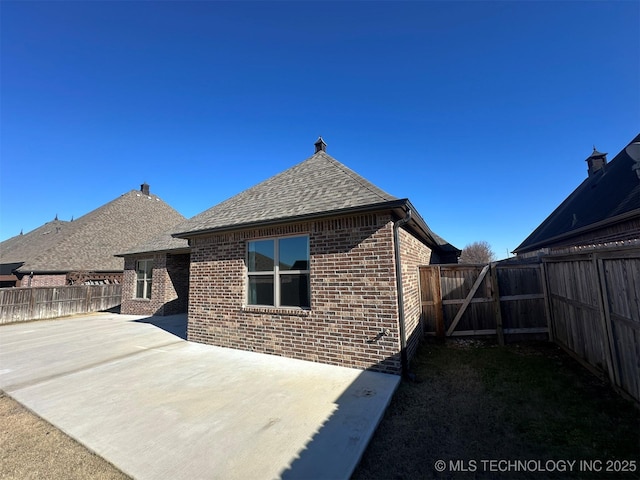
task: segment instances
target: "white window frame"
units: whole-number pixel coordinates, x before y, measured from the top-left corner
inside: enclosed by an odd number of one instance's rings
[[[294,235],[290,236],[284,236],[261,238],[252,239],[247,241],[246,246],[247,270],[246,305],[253,307],[287,308],[296,309],[310,309],[311,302],[310,281],[310,239],[309,235]],[[281,271],[279,257],[279,241],[284,239],[297,238],[307,238],[307,260],[309,268],[305,270],[289,270]],[[285,276],[288,275],[306,275],[308,292],[309,306],[299,306],[281,305],[281,299],[280,276]],[[269,271],[249,272],[249,246],[251,242],[270,241],[274,241],[274,269]],[[256,304],[250,303],[250,278],[253,276],[271,276],[274,280],[274,305]]]
[[[153,273],[153,259],[140,259],[136,261],[136,282],[134,294],[134,298],[140,300],[150,300],[152,295]],[[144,272],[144,277],[141,281],[139,278],[140,267],[141,263],[145,265]],[[142,280],[143,286],[143,295],[138,297],[138,285]],[[151,271],[151,277],[146,276],[148,271]],[[149,270],[148,264],[151,264],[151,269]]]

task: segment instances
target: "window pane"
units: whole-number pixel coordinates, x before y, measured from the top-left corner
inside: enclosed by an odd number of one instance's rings
[[[142,261],[137,261],[136,267],[137,277],[138,280],[143,280],[145,275],[144,264],[144,262]]]
[[[260,241],[251,241],[248,245],[248,272],[267,271],[273,271],[274,267],[274,257],[275,249],[273,240],[264,240]]]
[[[310,302],[309,287],[308,275],[280,275],[280,288],[281,306],[287,306],[310,307]]]
[[[140,280],[138,280],[137,283],[136,294],[136,298],[144,298],[144,281]]]
[[[308,237],[294,237],[292,238],[283,238],[279,240],[279,262],[281,270],[309,270],[309,241]]]
[[[262,275],[258,276],[249,276],[249,298],[248,303],[252,305],[274,305],[274,287],[273,276],[269,275]]]
[[[136,265],[137,277],[138,280],[142,280],[146,278],[152,278],[153,266],[153,260],[139,260]]]

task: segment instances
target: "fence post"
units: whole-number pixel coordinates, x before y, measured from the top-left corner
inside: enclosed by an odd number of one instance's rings
[[[434,310],[436,336],[440,338],[444,338],[445,334],[443,309],[441,283],[441,271],[439,266],[434,267],[436,268],[430,269],[431,277],[432,294]]]
[[[498,342],[500,346],[505,346],[503,323],[501,312],[500,296],[497,269],[495,262],[491,264],[490,269],[490,274],[492,290],[492,295],[494,303],[494,307],[496,322],[496,327]]]
[[[32,287],[28,289],[29,293],[29,317],[27,318],[34,319],[35,317],[35,292],[37,288]]]
[[[553,327],[550,304],[551,300],[549,295],[547,273],[546,265],[543,259],[540,264],[540,271],[542,288],[544,299],[545,310],[545,314],[547,322],[547,326],[549,338],[549,341],[554,342],[555,337]]]

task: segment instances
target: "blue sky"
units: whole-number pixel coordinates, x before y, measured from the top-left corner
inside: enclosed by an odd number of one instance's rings
[[[594,145],[612,158],[640,131],[640,2],[128,2],[1,2],[0,181],[0,241],[35,228],[57,216],[63,220],[75,219],[147,181],[155,193],[188,218],[309,157],[319,134],[326,140],[328,153],[392,195],[409,198],[433,230],[459,248],[478,240],[488,240],[500,259],[508,255],[586,176],[586,160]]]

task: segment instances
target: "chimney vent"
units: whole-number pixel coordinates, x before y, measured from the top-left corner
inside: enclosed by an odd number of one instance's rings
[[[150,192],[150,187],[146,182],[142,184],[140,190],[142,193],[143,194],[149,196]]]
[[[592,154],[586,159],[588,166],[588,176],[590,177],[603,168],[607,163],[606,157],[607,153],[603,153],[596,150],[594,145]]]
[[[315,145],[315,153],[317,153],[321,151],[326,152],[326,148],[327,144],[324,141],[321,136],[320,136],[314,145]]]

